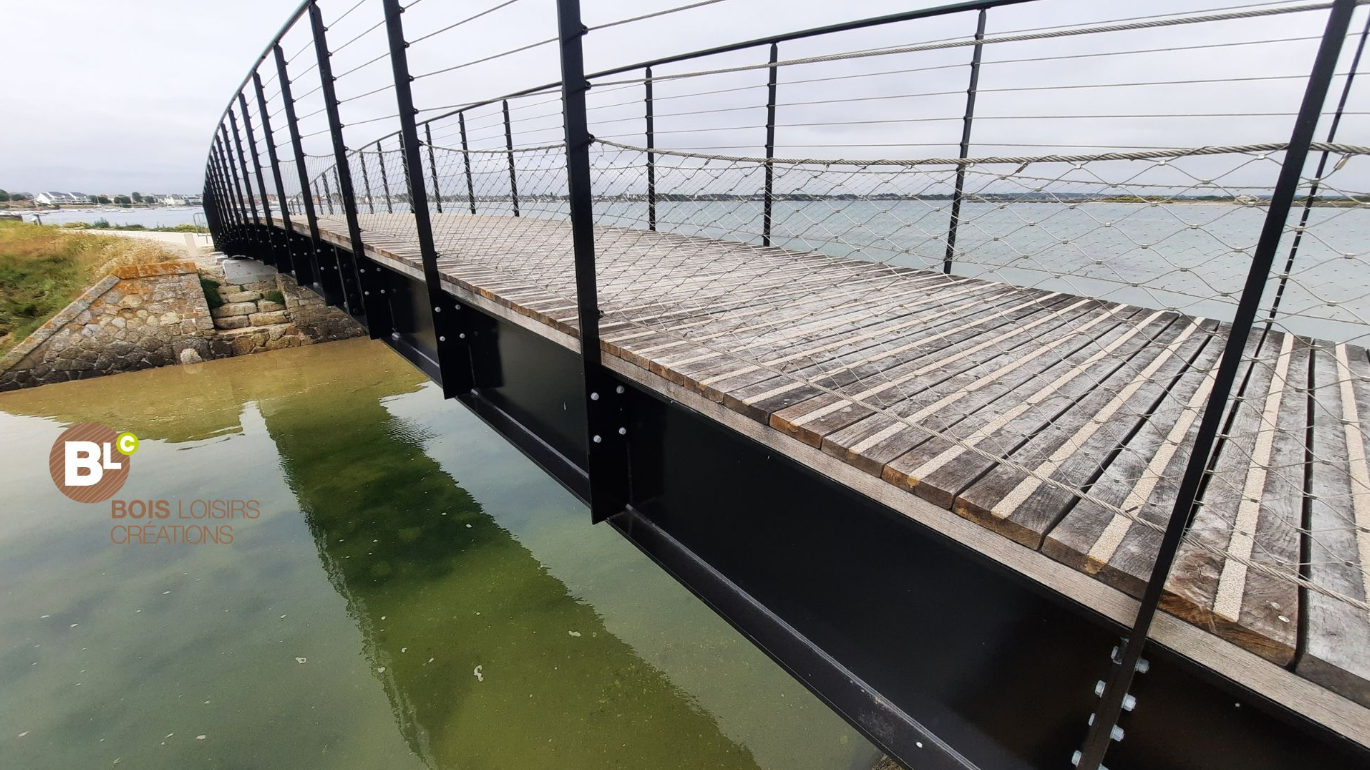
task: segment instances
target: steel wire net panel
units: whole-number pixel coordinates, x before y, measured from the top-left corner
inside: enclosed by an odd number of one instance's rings
[[[506,135],[503,103],[495,103],[420,126],[422,181],[440,266],[446,273],[470,281],[480,279],[482,287],[499,293],[502,299],[538,303],[527,292],[545,292],[552,301],[542,307],[575,307],[575,297],[566,193],[564,145],[559,141],[546,141],[562,132],[559,92],[509,100],[509,131]],[[359,221],[369,237],[380,235],[401,250],[391,252],[417,263],[418,250],[398,245],[412,242],[414,225],[408,198],[393,196],[387,207],[378,179],[405,185],[405,162],[396,137],[362,150],[368,182],[375,200],[359,202]],[[352,157],[354,187],[361,178],[361,160]]]
[[[1249,74],[1262,87],[1243,91],[1236,74],[1211,71],[1180,78],[1208,90],[1193,98],[1183,89],[1112,112],[1078,86],[1105,81],[1060,67],[1033,81],[1001,79],[1005,100],[1052,89],[1051,129],[958,148],[964,115],[931,132],[938,113],[884,99],[867,129],[842,112],[885,72],[955,72],[964,109],[968,24],[959,36],[918,38],[893,52],[826,41],[767,65],[764,49],[721,62],[689,60],[672,70],[596,83],[590,99],[598,288],[606,350],[925,499],[1138,597],[1145,589],[1184,474],[1268,209],[1306,77],[1310,49]],[[1222,428],[1163,600],[1167,610],[1363,703],[1370,703],[1370,482],[1365,459],[1370,262],[1365,239],[1370,168],[1359,88],[1351,88],[1336,141],[1314,145],[1263,299]],[[1007,26],[997,59],[1146,56],[1154,37],[1106,38],[1106,32]],[[1269,17],[1206,20],[1208,49],[1234,44],[1257,48]],[[1312,16],[1279,15],[1285,38],[1317,37],[1324,9]],[[1011,38],[1047,34],[1051,51],[1011,49]],[[838,105],[827,117],[787,117],[787,106]],[[886,132],[908,125],[924,140],[888,147]],[[846,56],[863,64],[838,76],[813,69]],[[933,96],[957,91],[926,74],[918,83]],[[1147,138],[1128,131],[1145,119],[1169,126]],[[1225,106],[1184,112],[1226,88]],[[977,110],[1015,116],[996,102],[981,95]],[[1347,84],[1349,50],[1333,89]],[[649,85],[654,131],[645,127]],[[1087,131],[1072,116],[1096,116]]]

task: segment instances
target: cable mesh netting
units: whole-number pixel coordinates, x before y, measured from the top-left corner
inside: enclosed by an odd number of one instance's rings
[[[648,149],[601,140],[594,156],[599,284],[607,341],[688,378],[707,393],[904,488],[1139,595],[1144,587],[1221,351],[1283,158],[1282,145],[1111,155],[874,161],[775,160],[651,150],[657,195],[647,202]],[[1295,644],[1299,588],[1366,610],[1364,569],[1340,556],[1366,532],[1356,486],[1359,427],[1344,416],[1366,384],[1367,252],[1361,229],[1368,198],[1338,182],[1366,165],[1370,148],[1317,144],[1334,158],[1306,222],[1288,222],[1282,254],[1300,239],[1292,270],[1270,275],[1260,330],[1249,344],[1240,382],[1171,586],[1170,607],[1208,623],[1235,625],[1288,647],[1261,651],[1287,659]],[[955,247],[947,245],[958,168],[965,174]],[[1304,523],[1307,486],[1328,485],[1340,493],[1315,495],[1314,522]],[[769,248],[764,246],[766,167],[774,185]],[[1307,445],[1306,436],[1324,421],[1335,434],[1326,447]]]

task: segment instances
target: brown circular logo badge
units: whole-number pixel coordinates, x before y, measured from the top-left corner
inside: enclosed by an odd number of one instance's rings
[[[51,450],[49,460],[50,471],[55,485],[64,495],[78,502],[97,503],[108,499],[121,489],[128,477],[132,454],[137,449],[137,438],[130,433],[117,434],[112,428],[96,423],[80,423],[70,427],[59,436]]]

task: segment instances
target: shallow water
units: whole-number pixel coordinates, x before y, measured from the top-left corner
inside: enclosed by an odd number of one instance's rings
[[[27,768],[122,767],[147,768],[870,768],[877,750],[607,526],[591,527],[584,506],[384,346],[359,340],[0,394],[0,485],[7,497],[0,527],[0,767]],[[233,521],[231,545],[115,544],[110,503],[80,504],[61,496],[47,473],[46,453],[66,424],[97,421],[141,437],[126,486],[113,499],[257,500],[261,516]]]
[[[205,224],[205,215],[200,206],[150,209],[112,207],[102,206],[98,207],[68,208],[40,212],[36,214],[29,212],[23,214],[24,221],[40,221],[44,224],[57,225],[74,222],[92,223],[102,218],[114,226],[141,225],[149,228],[174,226],[188,224]]]

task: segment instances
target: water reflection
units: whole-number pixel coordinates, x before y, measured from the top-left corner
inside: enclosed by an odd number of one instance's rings
[[[13,461],[0,471],[14,504],[0,527],[0,721],[0,755],[15,767],[129,766],[530,768],[870,767],[874,749],[608,528],[587,526],[583,507],[401,361],[373,342],[357,341],[68,384],[0,395],[0,445]],[[252,497],[262,501],[263,518],[238,525],[232,547],[120,547],[109,544],[107,511],[64,500],[46,479],[46,449],[65,423],[94,419],[142,436],[137,468],[120,497]]]

